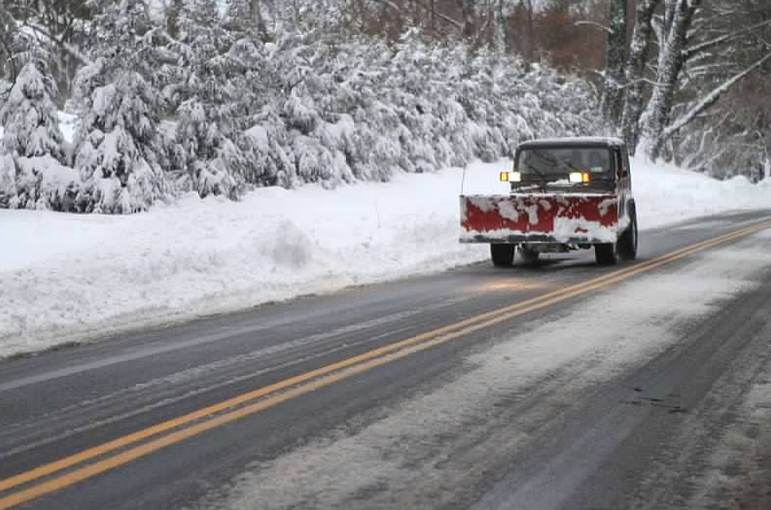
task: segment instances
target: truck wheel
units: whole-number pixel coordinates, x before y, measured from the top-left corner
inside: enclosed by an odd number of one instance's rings
[[[608,266],[614,265],[619,261],[618,242],[614,243],[595,244],[595,254],[596,260],[599,265]]]
[[[510,244],[490,244],[492,262],[495,267],[511,267],[513,264],[514,256],[516,245]]]
[[[636,259],[638,243],[638,229],[636,217],[634,213],[631,218],[631,223],[625,232],[624,232],[619,240],[619,249],[620,255],[625,259],[632,260]]]
[[[536,262],[539,258],[539,252],[532,249],[526,246],[520,246],[519,251],[521,259],[525,263],[531,264]]]

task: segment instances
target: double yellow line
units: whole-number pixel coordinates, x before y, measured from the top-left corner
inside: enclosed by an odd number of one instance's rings
[[[582,283],[566,287],[528,300],[504,307],[388,345],[258,389],[127,435],[0,481],[0,493],[21,487],[19,491],[0,497],[0,510],[4,510],[70,486],[148,455],[156,451],[207,431],[267,409],[294,398],[391,362],[523,315],[611,285],[710,248],[771,227],[771,221],[764,221],[678,250],[663,256],[622,269]]]

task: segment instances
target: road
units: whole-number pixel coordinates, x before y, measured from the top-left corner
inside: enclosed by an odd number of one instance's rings
[[[562,509],[771,508],[771,244],[771,210],[709,218],[642,233],[639,260],[608,269],[595,266],[592,252],[550,256],[536,266],[499,270],[485,263],[428,276],[260,307],[249,311],[0,362],[0,509],[206,509],[385,508]]]

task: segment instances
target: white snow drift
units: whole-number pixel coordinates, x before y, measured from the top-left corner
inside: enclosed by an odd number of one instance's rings
[[[344,186],[331,191],[312,184],[293,190],[266,188],[251,192],[240,202],[212,198],[203,201],[192,195],[171,206],[157,206],[147,213],[130,216],[72,215],[38,211],[0,211],[0,235],[4,241],[0,257],[0,356],[43,349],[63,342],[87,339],[124,329],[186,319],[205,314],[230,311],[304,294],[330,292],[344,287],[444,269],[488,258],[486,246],[460,245],[458,199],[463,171],[450,168],[435,174],[403,174],[386,184],[366,183]],[[636,161],[634,179],[641,229],[729,209],[771,208],[771,181],[755,185],[742,178],[721,182],[675,168],[655,166]],[[465,192],[506,192],[506,186],[497,182],[497,172],[511,164],[504,160],[497,164],[472,164],[466,173]]]

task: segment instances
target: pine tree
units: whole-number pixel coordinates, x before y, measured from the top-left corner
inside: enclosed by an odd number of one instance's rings
[[[233,197],[237,196],[243,187],[243,176],[246,160],[239,145],[240,134],[238,130],[236,110],[237,92],[228,77],[239,71],[239,62],[228,53],[233,45],[231,35],[223,28],[216,0],[194,0],[183,8],[180,22],[181,32],[179,48],[182,58],[184,84],[177,88],[180,105],[177,110],[178,121],[176,140],[175,165],[185,171],[187,186],[196,191],[203,197],[212,194],[223,194]]]
[[[292,59],[286,58],[281,40],[274,49],[268,49],[256,33],[249,32],[239,35],[228,55],[237,62],[240,72],[232,78],[232,88],[237,91],[234,108],[239,118],[239,125],[246,130],[236,138],[244,158],[243,178],[248,183],[260,186],[280,185],[289,188],[297,181],[296,168],[292,161],[286,120],[282,115],[283,95],[297,79],[292,73]]]
[[[14,159],[12,155],[0,152],[0,208],[15,208],[19,207],[19,200],[17,194],[17,184],[16,179],[17,169]]]
[[[20,72],[5,104],[0,112],[0,121],[5,131],[0,152],[6,153],[0,162],[0,193],[5,197],[1,200],[6,207],[56,209],[70,209],[76,188],[75,175],[62,166],[66,156],[66,145],[59,127],[54,100],[58,94],[57,87],[44,61],[36,59],[26,64]]]
[[[169,188],[160,164],[165,160],[164,145],[158,126],[163,103],[161,95],[152,82],[154,55],[147,9],[143,0],[122,0],[119,5],[109,4],[97,18],[97,24],[101,28],[96,60],[81,69],[76,79],[76,91],[83,113],[75,139],[75,167],[80,173],[83,185],[78,196],[78,205],[81,210],[105,213],[129,213],[147,209],[154,201],[168,195]]]
[[[0,122],[6,130],[2,145],[5,151],[24,157],[31,157],[49,155],[62,163],[64,160],[65,152],[63,136],[59,128],[54,100],[59,94],[53,77],[47,72],[47,64],[41,60],[34,60],[23,67],[10,93],[6,103],[0,112]]]

